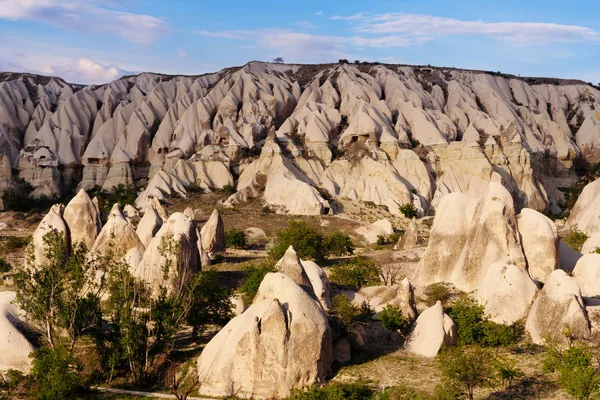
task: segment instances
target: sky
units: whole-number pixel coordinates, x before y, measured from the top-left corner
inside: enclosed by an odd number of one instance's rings
[[[0,70],[37,73],[59,76],[70,82],[83,84],[104,83],[132,73],[147,72],[195,75],[244,64],[253,60],[269,61],[281,56],[287,63],[318,63],[335,62],[340,59],[481,69],[527,76],[574,78],[596,83],[600,82],[600,2],[596,0],[506,0],[500,1],[470,0],[454,1],[432,0],[360,0],[241,1],[175,0],[0,0]]]

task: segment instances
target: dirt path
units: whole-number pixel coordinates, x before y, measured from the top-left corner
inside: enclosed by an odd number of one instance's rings
[[[145,397],[151,397],[169,399],[174,400],[175,396],[171,394],[158,393],[128,390],[111,388],[97,387],[93,387],[90,389],[104,392],[118,394],[122,394],[127,395]],[[191,396],[186,399],[191,400],[215,400],[210,398],[198,397],[191,397]]]

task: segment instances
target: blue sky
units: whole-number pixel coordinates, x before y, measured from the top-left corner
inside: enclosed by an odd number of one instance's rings
[[[596,0],[565,0],[443,1],[336,0],[270,1],[107,0],[0,0],[0,70],[25,71],[56,75],[77,83],[103,83],[125,74],[146,71],[180,74],[198,74],[257,60],[267,61],[280,56],[287,62],[315,63],[336,61],[341,58],[397,63],[422,64],[491,70],[523,75],[577,78],[596,83],[600,82],[600,3]]]

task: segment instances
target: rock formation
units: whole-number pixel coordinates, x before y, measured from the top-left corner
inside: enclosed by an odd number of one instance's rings
[[[402,250],[411,249],[417,247],[419,242],[418,232],[418,228],[415,219],[410,219],[407,227],[403,236],[397,242],[394,247],[395,250]]]
[[[288,276],[280,273],[269,273],[265,277],[251,306],[242,314],[231,320],[205,347],[198,360],[199,379],[203,383],[200,391],[202,395],[215,396],[235,396],[261,399],[286,397],[294,389],[304,389],[324,381],[330,373],[333,360],[333,349],[331,333],[326,316],[321,306]]]
[[[369,226],[364,226],[357,229],[356,232],[364,237],[369,244],[373,244],[377,243],[379,237],[382,236],[386,239],[393,233],[394,233],[394,229],[390,221],[386,219],[382,219],[375,222]]]
[[[301,287],[308,293],[314,296],[315,294],[313,290],[312,284],[301,262],[292,246],[289,246],[284,255],[276,264],[275,267],[277,271],[286,275],[292,279],[297,284]]]
[[[209,255],[211,259],[214,259],[218,253],[225,251],[225,233],[223,221],[218,210],[215,209],[208,220],[202,228],[200,232],[202,241],[202,245],[204,249]]]
[[[528,265],[528,270],[529,274],[533,279],[541,282],[545,282],[546,277],[553,271],[559,267],[559,239],[556,226],[551,220],[542,214],[532,209],[524,208],[518,216],[518,228],[523,248]]]
[[[456,326],[450,317],[443,312],[443,308],[439,300],[435,305],[427,309],[420,314],[406,343],[406,348],[409,352],[426,357],[435,357],[442,346],[450,346],[455,344],[456,340]]]
[[[584,254],[577,262],[572,274],[573,278],[579,286],[582,295],[588,297],[600,296],[600,254],[594,254]]]
[[[573,208],[570,213],[566,224],[566,228],[578,230],[589,235],[600,232],[600,179],[598,179],[593,182],[586,185],[577,200]]]
[[[62,235],[65,254],[69,251],[69,235],[68,228],[62,217],[63,211],[63,206],[60,204],[56,204],[51,207],[49,211],[37,227],[32,236],[31,246],[33,247],[34,265],[41,265],[47,262],[46,252],[47,248],[44,238],[48,233],[53,232]]]
[[[571,278],[562,270],[556,270],[549,275],[543,288],[537,297],[529,313],[526,323],[526,329],[534,343],[543,344],[548,336],[561,342],[566,340],[563,333],[568,328],[574,338],[586,339],[590,337],[590,328],[585,306],[580,289],[575,279]]]
[[[80,242],[84,244],[88,250],[91,249],[101,229],[101,223],[100,216],[97,209],[92,201],[84,190],[80,190],[77,194],[67,205],[64,210],[63,217],[69,229],[71,245],[74,246]]]
[[[14,303],[16,292],[2,292],[0,295],[0,373],[13,369],[28,373],[31,367],[32,360],[28,355],[35,350],[31,343],[28,341],[21,331],[25,326],[24,322],[21,320],[22,312]]]
[[[329,310],[332,306],[332,301],[330,285],[327,276],[321,267],[314,262],[309,260],[300,260],[302,266],[308,278],[309,278],[312,289],[316,297],[319,301],[325,311]]]
[[[133,227],[126,220],[118,204],[114,204],[111,210],[107,221],[95,241],[91,249],[91,253],[106,254],[110,251],[114,257],[119,258],[125,256],[130,249],[137,248],[142,252],[146,249]]]
[[[149,242],[156,234],[161,227],[163,223],[163,219],[159,215],[155,208],[151,205],[146,208],[144,214],[137,226],[136,233],[144,246],[148,246]]]

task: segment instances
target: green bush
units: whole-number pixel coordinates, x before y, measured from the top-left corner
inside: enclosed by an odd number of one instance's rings
[[[477,347],[468,347],[461,346],[457,347],[444,349],[438,356],[438,367],[445,381],[452,387],[460,388],[465,392],[470,400],[474,399],[474,389],[484,387],[494,387],[496,380],[496,374],[494,356],[489,350]]]
[[[12,266],[3,258],[0,257],[0,273],[7,273],[11,271],[12,270]]]
[[[588,238],[588,235],[580,231],[577,230],[573,232],[568,236],[564,238],[564,241],[568,246],[577,251],[581,251],[581,249],[583,245]]]
[[[446,306],[452,295],[449,284],[445,282],[438,283],[434,283],[429,285],[425,288],[424,293],[427,298],[425,303],[430,307],[434,305],[439,301],[441,302],[443,306]]]
[[[266,263],[257,266],[252,266],[244,268],[243,272],[246,278],[244,282],[239,291],[244,295],[244,303],[247,307],[247,305],[251,304],[265,275],[268,273],[277,271],[273,265]]]
[[[236,188],[233,186],[228,184],[219,189],[219,192],[229,197],[237,192]]]
[[[293,246],[299,258],[304,259],[311,259],[318,263],[324,262],[327,254],[325,243],[325,238],[307,223],[302,221],[290,221],[287,228],[277,232],[274,242],[274,245],[269,252],[270,256],[274,259],[279,260],[284,254],[289,246]]]
[[[542,366],[544,372],[558,372],[558,384],[567,392],[577,399],[584,400],[589,399],[592,394],[598,391],[599,387],[599,379],[595,370],[592,365],[593,356],[593,352],[591,348],[584,344],[577,344],[565,350],[563,350],[554,343],[549,343],[546,347],[546,351]]]
[[[29,183],[21,179],[19,179],[15,187],[6,189],[2,192],[1,197],[6,211],[27,212],[33,210],[45,210],[49,208],[54,204],[60,202],[60,198],[58,196],[50,197],[45,195],[34,198],[30,196],[34,189]]]
[[[389,244],[388,239],[383,235],[379,235],[378,234],[376,243],[378,246],[382,246],[388,244]]]
[[[337,231],[329,235],[325,240],[325,245],[326,251],[328,255],[341,256],[350,255],[354,253],[355,248],[350,237],[346,235],[339,231]]]
[[[34,352],[31,375],[33,379],[34,385],[33,391],[36,398],[43,400],[56,400],[69,398],[73,398],[74,394],[84,389],[82,380],[78,372],[78,367],[77,362],[68,350],[62,347],[51,348],[49,347],[42,347]]]
[[[329,277],[329,281],[342,286],[356,288],[360,288],[364,286],[372,286],[379,285],[381,281],[380,275],[381,271],[374,261],[368,259],[361,256],[354,257],[345,262],[337,264],[331,268],[331,273]]]
[[[370,321],[375,312],[370,307],[365,301],[360,307],[354,305],[345,295],[341,294],[335,296],[333,299],[331,313],[338,318],[342,326],[347,329],[357,322],[365,322]]]
[[[9,253],[22,250],[31,242],[31,236],[26,236],[22,237],[18,236],[5,236],[5,237],[0,238],[4,240],[0,246],[0,251],[4,253],[5,252]]]
[[[232,293],[231,289],[220,284],[218,272],[211,270],[207,270],[194,275],[191,282],[189,283],[189,287],[193,294],[191,297],[192,301],[192,305],[187,320],[188,325],[193,328],[193,337],[207,324],[223,326],[233,317],[232,308],[230,297]]]
[[[379,314],[377,318],[382,324],[384,328],[392,332],[404,330],[407,326],[409,321],[403,314],[400,307],[388,304]]]
[[[373,390],[367,384],[359,382],[355,383],[341,383],[335,382],[323,387],[315,387],[311,388],[307,391],[294,390],[288,400],[368,400],[373,398]]]
[[[127,205],[132,205],[134,204],[138,194],[135,185],[128,185],[120,184],[113,187],[112,190],[108,191],[103,190],[100,186],[96,186],[88,191],[89,197],[97,197],[100,212],[104,215],[109,214],[111,209],[116,202],[122,209]]]
[[[457,343],[464,345],[477,345],[493,347],[514,345],[520,341],[524,333],[524,329],[521,322],[508,326],[489,321],[484,312],[484,307],[474,300],[467,297],[462,297],[454,303],[447,313],[453,320],[457,326]]]
[[[226,234],[226,248],[243,248],[247,245],[246,237],[245,233],[241,230],[235,229],[230,229]]]
[[[408,218],[414,218],[418,216],[418,209],[411,203],[405,203],[399,207],[400,212],[405,216]]]

